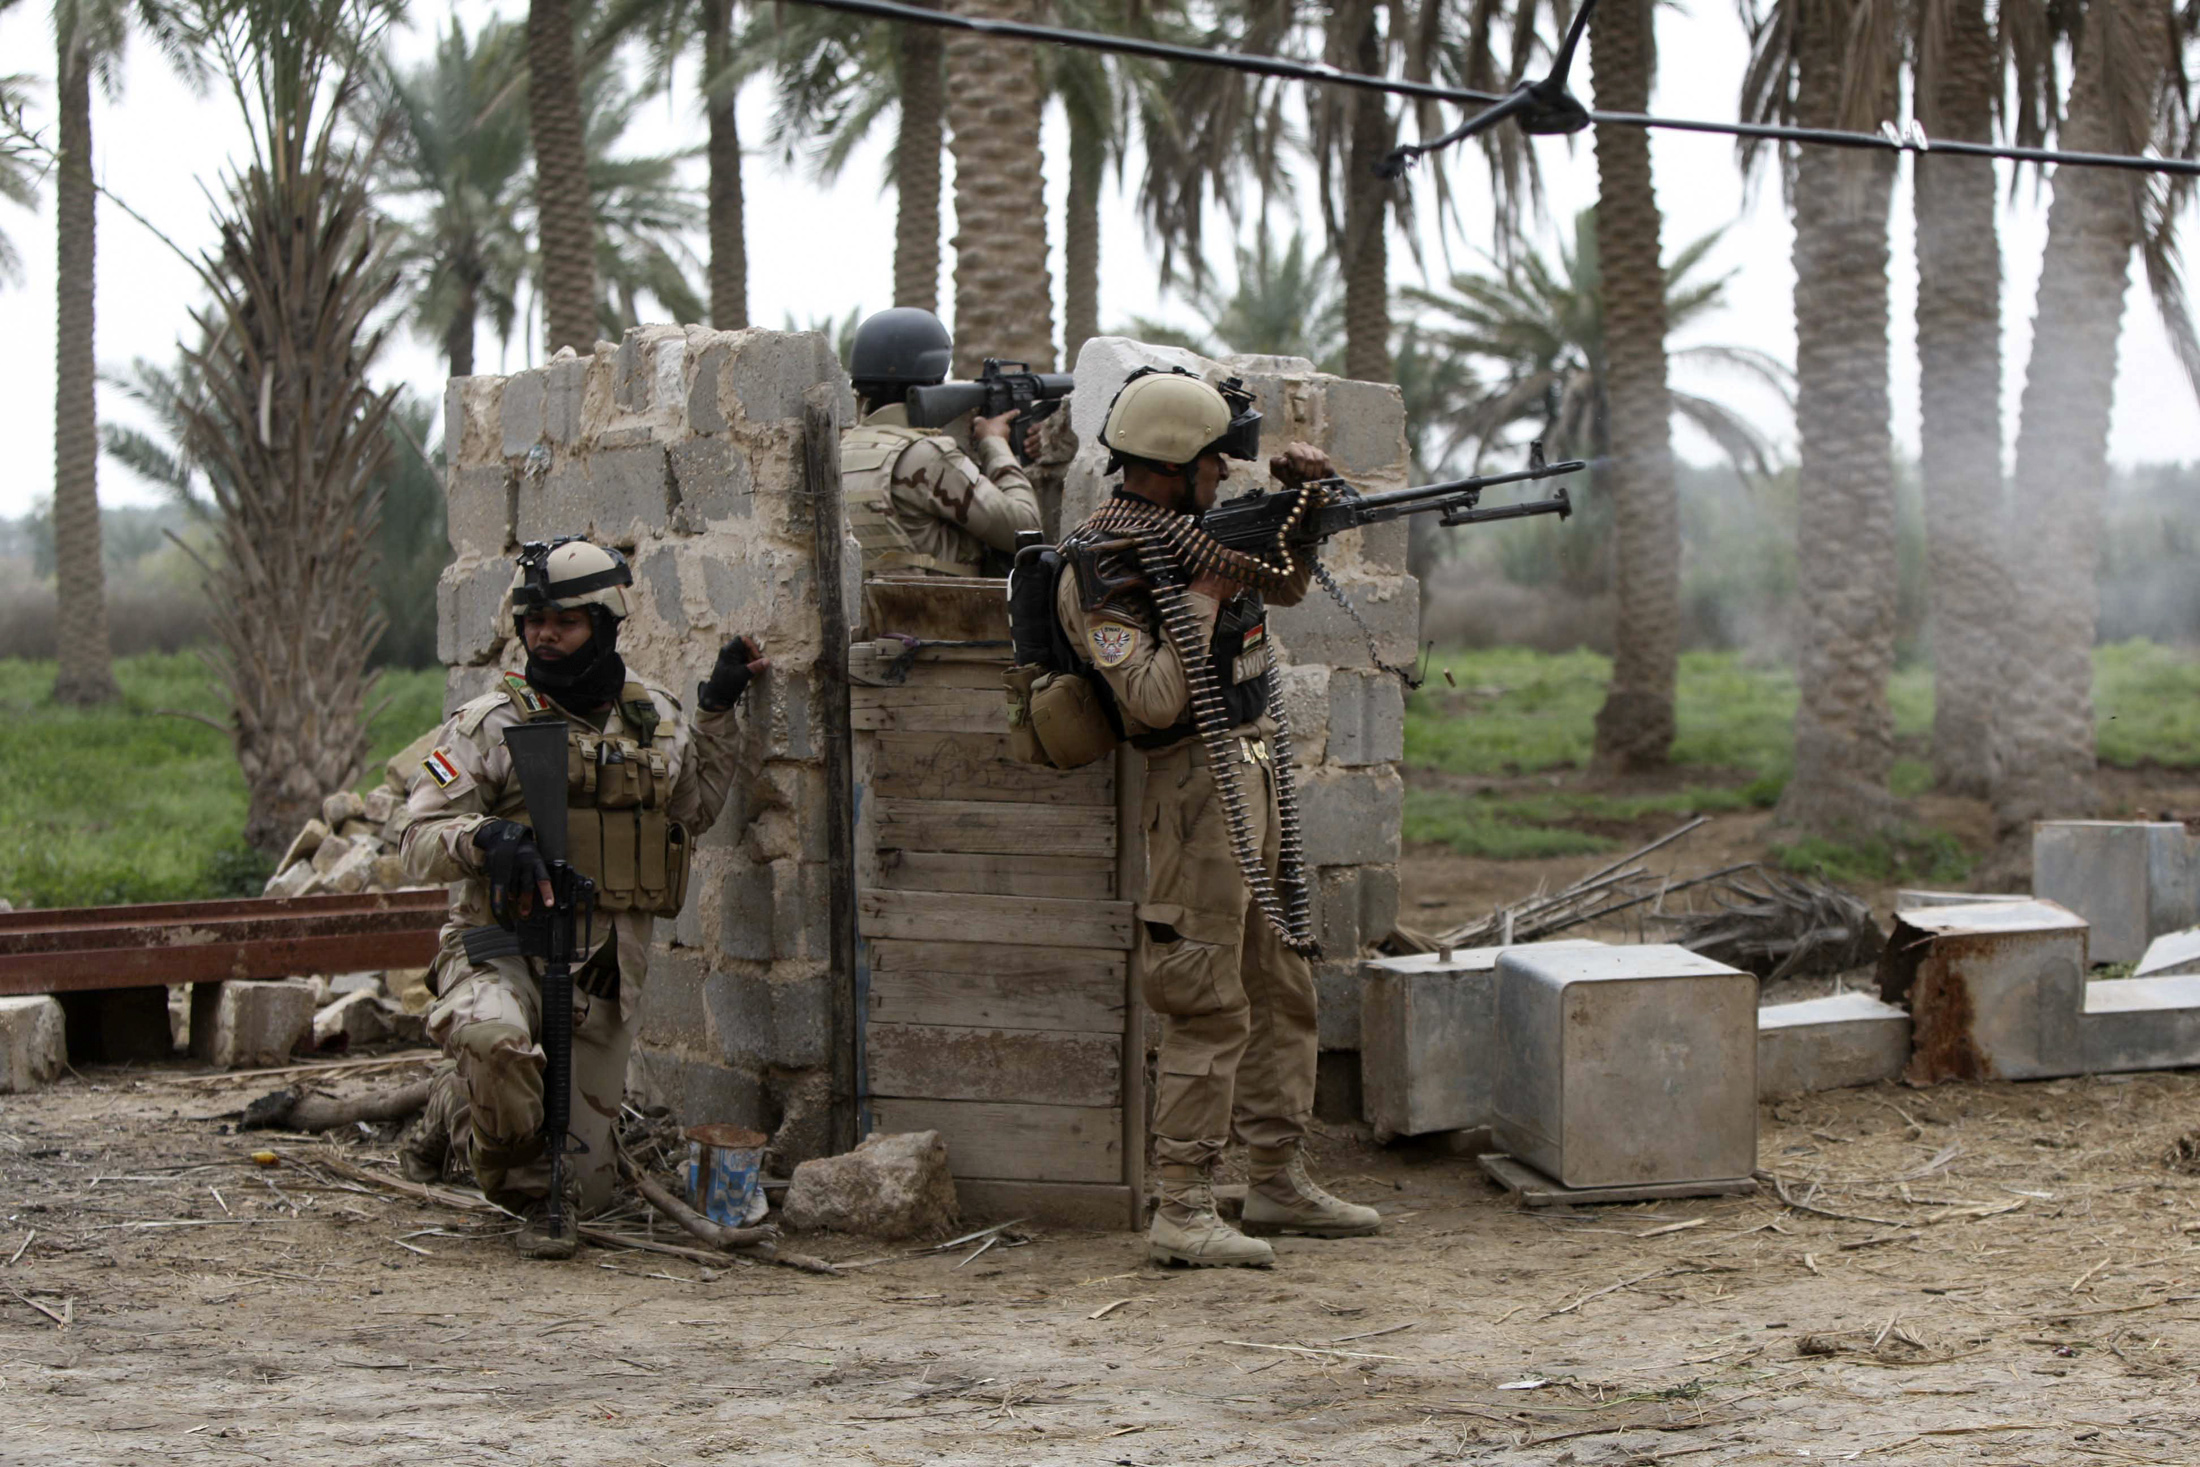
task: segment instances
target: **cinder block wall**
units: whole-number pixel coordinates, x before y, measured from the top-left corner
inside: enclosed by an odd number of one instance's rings
[[[510,376],[455,379],[446,392],[449,536],[457,557],[439,586],[439,655],[450,668],[446,708],[454,708],[524,661],[503,603],[520,542],[584,533],[625,550],[635,565],[634,609],[619,644],[630,669],[690,705],[724,638],[759,636],[775,665],[744,702],[738,779],[719,822],[698,845],[686,912],[658,924],[629,1091],[670,1104],[685,1121],[734,1121],[769,1131],[790,1162],[829,1150],[831,997],[828,961],[824,771],[815,667],[821,646],[809,504],[802,488],[801,414],[807,388],[829,382],[841,393],[843,422],[854,412],[846,378],[823,335],[653,326],[629,331],[621,344]],[[860,569],[853,542],[842,538],[842,577],[854,605]]]
[[[1313,906],[1324,957],[1317,965],[1322,1049],[1355,1052],[1360,1047],[1357,975],[1359,951],[1392,931],[1398,910],[1397,862],[1401,839],[1403,691],[1398,679],[1371,666],[1366,638],[1343,609],[1317,585],[1298,607],[1276,609],[1271,617],[1297,759],[1307,862],[1315,872]],[[1103,336],[1088,341],[1079,354],[1071,412],[1080,447],[1066,474],[1062,518],[1065,531],[1085,519],[1110,488],[1097,438],[1109,400],[1138,365],[1181,366],[1208,378],[1238,376],[1255,393],[1264,419],[1260,464],[1234,465],[1222,495],[1242,494],[1255,483],[1273,488],[1264,459],[1295,440],[1326,450],[1341,473],[1367,494],[1407,487],[1408,460],[1399,388],[1323,375],[1302,357],[1244,356],[1215,361],[1181,350]],[[1418,582],[1406,572],[1406,526],[1400,521],[1337,537],[1325,545],[1321,558],[1374,633],[1382,659],[1398,666],[1414,662],[1419,622]]]

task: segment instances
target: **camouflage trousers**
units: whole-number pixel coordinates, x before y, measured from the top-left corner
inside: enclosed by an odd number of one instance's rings
[[[448,1106],[452,1144],[469,1152],[475,1176],[485,1197],[515,1211],[550,1193],[550,1170],[542,1139],[545,1056],[535,1037],[539,1027],[540,995],[529,963],[514,957],[476,966],[460,958],[445,971],[442,993],[427,1015],[427,1034],[454,1060],[457,1104],[444,1083],[431,1103]],[[584,1215],[608,1204],[617,1178],[613,1132],[623,1098],[625,1073],[635,1025],[618,999],[593,998],[575,988],[569,1144],[565,1175]]]
[[[1283,1149],[1303,1141],[1313,1104],[1317,1055],[1317,994],[1309,962],[1289,950],[1254,901],[1233,855],[1224,808],[1203,750],[1194,739],[1148,757],[1142,815],[1148,852],[1148,887],[1137,938],[1144,1002],[1163,1019],[1153,1122],[1157,1163],[1208,1167],[1234,1135],[1250,1146]],[[1227,775],[1239,781],[1267,871],[1277,869],[1280,838],[1273,771],[1262,744],[1232,739],[1236,759]]]

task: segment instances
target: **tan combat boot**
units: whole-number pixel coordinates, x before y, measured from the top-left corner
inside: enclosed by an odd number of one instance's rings
[[[1380,1231],[1380,1216],[1374,1208],[1352,1204],[1330,1194],[1308,1176],[1301,1148],[1250,1148],[1250,1183],[1242,1218],[1245,1233],[1264,1236],[1288,1233],[1324,1238],[1338,1238],[1371,1235]]]
[[[569,1205],[563,1210],[561,1231],[553,1236],[548,1229],[548,1199],[543,1197],[521,1210],[522,1225],[514,1239],[515,1248],[521,1257],[545,1260],[565,1260],[574,1256],[578,1243],[576,1210]]]
[[[1148,1235],[1150,1261],[1200,1267],[1271,1267],[1275,1259],[1269,1244],[1243,1235],[1223,1221],[1216,1212],[1210,1177],[1204,1169],[1166,1164],[1160,1168],[1160,1198]]]

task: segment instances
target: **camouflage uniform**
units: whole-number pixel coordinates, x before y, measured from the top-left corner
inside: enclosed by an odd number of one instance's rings
[[[969,576],[983,575],[986,549],[1013,553],[1017,533],[1041,528],[1040,505],[1033,486],[1005,439],[987,437],[974,441],[975,462],[948,435],[909,426],[906,407],[897,403],[875,410],[842,436],[841,459],[846,515],[861,548],[863,573],[906,572]]]
[[[735,719],[732,710],[686,717],[677,701],[661,689],[631,681],[600,720],[572,715],[534,694],[517,674],[508,674],[496,689],[466,704],[438,730],[432,751],[411,771],[407,805],[400,818],[402,858],[411,879],[451,883],[451,912],[429,980],[438,997],[428,1013],[428,1033],[453,1060],[464,1107],[442,1095],[454,1142],[470,1145],[474,1171],[485,1195],[515,1211],[547,1194],[549,1168],[541,1148],[543,1051],[535,1042],[540,1002],[533,965],[519,957],[472,964],[459,943],[465,930],[491,924],[490,891],[473,835],[486,819],[527,819],[502,732],[535,708],[565,714],[576,735],[640,743],[653,774],[668,785],[663,809],[684,831],[688,849],[720,814],[733,780]],[[572,1133],[582,1148],[569,1165],[584,1212],[599,1210],[609,1198],[616,1173],[611,1137],[621,1104],[627,1059],[641,1003],[654,916],[643,906],[595,915],[596,949],[575,968]]]

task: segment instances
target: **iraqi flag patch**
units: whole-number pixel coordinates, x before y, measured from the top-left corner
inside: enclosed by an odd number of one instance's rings
[[[437,748],[423,760],[423,769],[441,790],[448,792],[452,786],[465,777],[445,750]]]

